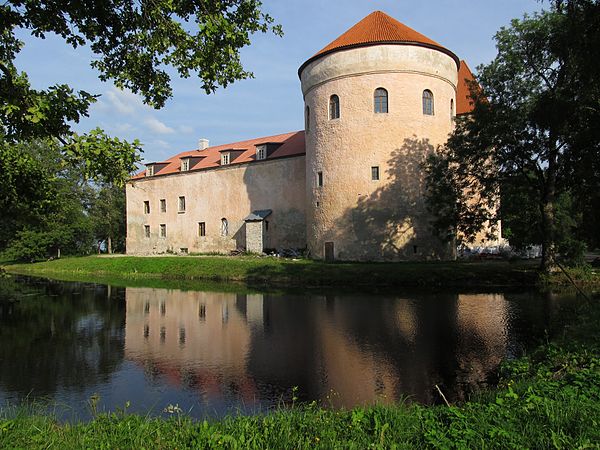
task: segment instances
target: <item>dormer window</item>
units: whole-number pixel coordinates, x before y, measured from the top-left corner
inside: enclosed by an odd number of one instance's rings
[[[181,171],[189,171],[190,165],[190,160],[189,158],[185,158],[181,160]]]
[[[230,163],[230,153],[222,153],[221,156],[221,165],[229,165]]]
[[[267,153],[266,145],[261,145],[256,147],[256,159],[258,160],[262,160],[266,159]]]
[[[146,168],[146,176],[150,177],[153,176],[154,176],[154,165],[147,165]]]

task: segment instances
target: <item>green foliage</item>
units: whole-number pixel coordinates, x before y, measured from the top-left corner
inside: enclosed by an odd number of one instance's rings
[[[600,136],[595,125],[600,119],[600,96],[596,85],[590,88],[589,80],[600,80],[600,66],[596,63],[590,64],[591,56],[597,53],[600,37],[596,26],[600,20],[600,4],[596,1],[572,0],[565,2],[556,2],[550,10],[512,21],[510,28],[502,28],[496,35],[498,54],[490,64],[478,68],[478,83],[471,84],[471,95],[474,105],[473,113],[457,117],[455,130],[448,143],[428,164],[429,199],[430,209],[439,215],[434,224],[444,237],[450,228],[457,235],[469,240],[487,223],[495,224],[500,219],[507,219],[511,241],[524,245],[540,242],[543,247],[543,264],[547,269],[552,265],[557,243],[573,242],[576,237],[590,238],[590,233],[573,232],[574,225],[565,220],[564,213],[571,214],[585,202],[599,197],[600,173],[595,162],[600,154]],[[582,224],[581,217],[571,216],[579,229]],[[580,46],[584,36],[591,41]],[[564,202],[572,202],[573,208],[565,207]],[[591,131],[580,123],[590,124]]]

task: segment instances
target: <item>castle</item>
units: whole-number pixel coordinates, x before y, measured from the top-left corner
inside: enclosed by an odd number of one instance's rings
[[[202,139],[197,149],[181,153],[165,161],[148,163],[145,171],[134,176],[127,185],[127,253],[134,254],[208,252],[228,253],[236,249],[260,253],[267,249],[306,248],[312,258],[331,260],[396,260],[453,258],[453,246],[438,239],[430,227],[431,217],[426,207],[423,161],[437,146],[445,143],[454,126],[454,116],[470,112],[468,81],[473,78],[468,66],[450,50],[377,10],[366,17],[301,65],[298,72],[305,104],[305,130],[211,147]]]

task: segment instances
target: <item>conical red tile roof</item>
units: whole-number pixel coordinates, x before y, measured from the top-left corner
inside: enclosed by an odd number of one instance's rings
[[[458,68],[460,62],[456,55],[436,42],[405,25],[381,11],[375,11],[364,18],[336,39],[307,60],[299,69],[299,74],[311,62],[323,56],[336,51],[352,48],[380,44],[397,44],[422,46],[436,49],[451,56],[456,62]]]

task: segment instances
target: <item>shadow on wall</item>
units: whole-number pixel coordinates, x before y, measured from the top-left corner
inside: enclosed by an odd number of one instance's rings
[[[387,162],[387,169],[379,181],[382,185],[369,195],[361,195],[355,207],[347,209],[339,223],[339,228],[328,233],[339,248],[339,252],[336,256],[340,259],[373,260],[426,259],[446,259],[451,257],[450,246],[442,242],[434,233],[431,227],[431,216],[427,209],[425,198],[425,174],[423,166],[428,155],[434,151],[433,145],[426,139],[419,139],[415,137],[405,139],[404,144],[391,152],[391,157]]]

